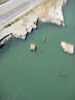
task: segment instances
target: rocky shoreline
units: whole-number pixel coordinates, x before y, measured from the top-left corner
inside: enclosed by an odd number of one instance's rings
[[[65,3],[66,5],[67,1],[68,0],[57,0],[57,3],[53,6],[49,8],[47,9],[49,9],[48,12],[48,16],[44,17],[41,15],[41,11],[40,13],[35,13],[36,9],[35,11],[33,11],[27,15],[21,17],[19,21],[16,22],[10,26],[1,30],[0,33],[0,41],[3,37],[4,37],[11,33],[12,33],[13,37],[18,38],[25,39],[27,35],[27,34],[32,32],[32,30],[37,28],[37,24],[38,20],[44,23],[44,22],[51,23],[58,25],[60,25],[65,26],[64,19],[62,11],[62,9]],[[43,6],[43,3],[41,4],[42,6],[39,6],[38,4],[38,8]],[[1,40],[0,42],[0,46],[1,45],[1,41],[3,43]],[[8,40],[10,39],[9,37]]]
[[[46,18],[40,18],[40,21],[45,22],[51,23],[61,26],[59,25],[65,26],[64,18],[62,9],[63,7],[67,2],[67,0],[58,0],[56,4],[56,5],[51,8],[49,8],[49,10],[48,17]]]

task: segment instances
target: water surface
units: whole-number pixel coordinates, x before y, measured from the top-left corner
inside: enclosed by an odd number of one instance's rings
[[[32,34],[28,35],[27,40],[13,39],[3,48],[1,53],[0,54],[0,100],[75,100],[75,53],[74,55],[70,55],[66,53],[65,54],[60,46],[61,41],[65,41],[69,43],[73,43],[75,46],[75,4],[75,0],[69,0],[68,4],[64,8],[63,10],[64,12],[66,26],[65,28],[50,24],[46,24],[39,23],[38,25],[38,29],[33,31]],[[29,50],[30,46],[30,43],[34,43],[37,45],[37,49],[36,52],[32,52]],[[43,36],[46,36],[46,40],[44,44],[43,42]],[[65,77],[60,74],[65,73],[66,77]]]

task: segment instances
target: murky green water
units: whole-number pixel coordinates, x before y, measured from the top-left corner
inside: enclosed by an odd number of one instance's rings
[[[66,26],[65,28],[59,27],[55,25],[43,24],[39,23],[38,28],[38,29],[33,31],[32,34],[28,35],[27,40],[23,41],[24,40],[14,39],[12,40],[3,48],[1,53],[0,54],[0,100],[75,100],[75,53],[74,55],[70,55],[66,53],[65,54],[60,46],[61,41],[63,40],[67,42],[72,43],[75,45],[75,4],[75,0],[69,0],[69,1],[68,5],[64,7],[64,13],[66,22]],[[36,52],[32,52],[29,50],[30,46],[30,43],[35,43],[37,46],[37,50]],[[43,42],[43,38],[44,34],[46,36],[46,40],[44,44]],[[65,71],[65,76],[60,75],[63,73],[64,73]]]

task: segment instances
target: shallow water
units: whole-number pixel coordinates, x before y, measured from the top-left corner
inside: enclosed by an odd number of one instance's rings
[[[66,53],[65,54],[60,46],[61,41],[63,40],[69,43],[73,43],[75,46],[75,10],[75,0],[69,0],[68,4],[63,9],[66,22],[66,26],[65,28],[50,24],[43,24],[39,23],[38,25],[38,29],[33,31],[32,34],[28,35],[27,40],[13,39],[3,48],[0,54],[0,100],[75,100],[75,53],[74,55],[70,55]],[[30,47],[30,43],[34,43],[37,45],[37,49],[35,52],[31,52],[29,49]],[[44,44],[43,42],[43,37],[46,36],[46,40]],[[61,74],[65,73],[65,75],[64,76]]]

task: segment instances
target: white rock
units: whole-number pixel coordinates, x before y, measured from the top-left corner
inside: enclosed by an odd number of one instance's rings
[[[49,17],[49,22],[59,25],[65,26],[64,19],[62,11],[62,8],[65,3],[67,3],[67,0],[58,0],[58,1],[55,6],[55,7],[50,8],[49,10],[48,19]]]

